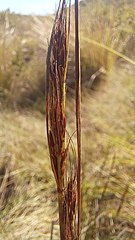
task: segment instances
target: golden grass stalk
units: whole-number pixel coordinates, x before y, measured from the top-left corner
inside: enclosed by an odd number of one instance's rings
[[[106,44],[100,43],[92,39],[86,38],[88,37],[81,36],[81,40],[87,43],[93,44],[94,45],[100,48],[104,49],[114,55],[123,59],[127,62],[133,65],[135,65],[135,61],[132,59],[121,53],[110,47],[105,45]]]
[[[60,240],[71,240],[76,239],[76,181],[77,183],[76,176],[76,164],[73,164],[74,169],[73,173],[68,167],[67,156],[69,144],[66,143],[66,116],[65,112],[66,90],[65,86],[66,82],[67,67],[68,61],[69,42],[70,24],[70,2],[69,5],[69,11],[65,0],[62,1],[60,1],[59,6],[54,23],[49,46],[48,51],[47,59],[46,88],[46,118],[47,134],[51,163],[56,182],[58,195],[59,218],[60,232]]]

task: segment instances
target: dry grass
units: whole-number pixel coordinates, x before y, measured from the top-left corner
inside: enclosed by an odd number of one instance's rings
[[[67,6],[65,1],[60,1],[58,10],[56,14],[56,19],[55,19],[47,55],[46,92],[46,116],[47,136],[51,162],[52,168],[56,182],[57,187],[58,199],[59,214],[60,234],[60,239],[65,240],[76,239],[77,235],[76,230],[76,206],[77,178],[76,158],[72,164],[68,159],[69,143],[66,142],[66,117],[65,113],[66,91],[66,82],[68,59],[69,45],[70,23],[70,4],[69,7],[69,14],[67,10]],[[68,166],[71,168],[68,171]]]
[[[50,166],[48,159],[47,145],[45,145],[44,131],[44,118],[39,113],[35,114],[25,114],[5,112],[1,113],[0,128],[0,134],[1,138],[0,145],[0,162],[1,168],[5,163],[5,159],[10,165],[10,171],[9,173],[13,180],[14,186],[9,196],[6,200],[6,207],[4,201],[0,208],[3,208],[0,215],[1,223],[0,225],[1,231],[0,239],[42,239],[49,238],[52,218],[57,220],[55,197],[54,193],[55,191],[53,177],[49,170]],[[45,209],[50,214],[45,214]]]
[[[135,153],[135,135],[134,131],[135,123],[135,87],[134,78],[135,74],[134,69],[129,63],[121,62],[118,59],[111,71],[106,73],[106,78],[100,86],[93,91],[87,87],[83,92],[82,99],[82,141],[83,145],[82,152],[83,183],[82,188],[83,192],[82,207],[82,240],[96,239],[109,240],[123,239],[130,240],[135,239],[135,218],[134,214],[135,210],[135,165],[134,161]],[[42,240],[59,239],[57,195],[54,178],[50,168],[49,154],[47,148],[47,142],[45,138],[44,117],[31,109],[31,113],[27,112],[16,112],[3,110],[0,114],[0,192],[1,209],[0,214],[0,239],[13,240],[37,239]],[[67,100],[67,108],[66,112],[68,120],[67,127],[70,137],[76,128],[75,123],[73,107],[76,107],[71,95]],[[128,23],[128,14],[126,6],[124,7],[121,15],[123,23]],[[105,63],[109,60],[106,53],[100,63],[98,61],[95,69],[99,69]],[[95,54],[94,59],[103,55],[93,44],[92,50]],[[132,51],[128,52],[126,46],[120,51],[133,59]],[[72,164],[75,158],[74,150],[68,154]],[[130,35],[133,28],[127,24],[126,31]],[[119,30],[125,26],[119,21]],[[75,143],[75,133],[71,138]],[[85,54],[88,53],[89,45],[86,48]],[[92,58],[88,59],[88,68],[89,66]],[[52,236],[51,235],[52,224],[54,225]],[[133,11],[129,11],[132,19]],[[87,78],[89,79],[89,69]],[[96,11],[100,13],[100,9]],[[101,42],[106,45],[106,42]]]
[[[86,79],[94,72],[103,67],[107,70],[111,70],[119,54],[123,54],[130,57],[129,61],[134,60],[134,56],[130,54],[127,47],[131,40],[135,30],[134,21],[130,20],[134,15],[134,9],[133,11],[134,2],[131,6],[128,1],[121,2],[117,3],[112,1],[106,2],[102,0],[95,1],[88,1],[83,7],[81,11],[81,45],[82,67],[84,76]]]
[[[132,68],[127,68],[124,64],[124,70],[119,70],[118,76],[118,69],[108,76],[108,81],[99,92],[83,93],[82,113],[83,153],[83,194],[82,205],[83,203],[82,222],[83,228],[82,235],[82,239],[89,239],[99,234],[101,239],[120,239],[121,236],[126,239],[134,240],[134,223],[135,197],[134,170],[135,166],[134,161],[135,152],[134,147],[134,119],[135,115],[134,108],[134,77]],[[57,194],[55,188],[55,183],[50,168],[49,154],[47,150],[47,143],[44,137],[44,117],[38,113],[4,112],[0,116],[0,161],[1,166],[5,160],[10,162],[10,175],[15,186],[0,215],[1,226],[0,239],[4,240],[13,239],[45,239],[50,240],[52,221],[55,221],[53,235],[53,239],[59,239],[59,235],[57,208]],[[70,99],[67,103],[68,128],[70,136],[74,132],[75,128],[74,117],[72,113],[74,102]],[[99,220],[99,230],[97,221],[95,226],[95,209],[98,209],[96,217],[100,216]],[[71,159],[75,156],[71,153]],[[112,165],[112,162],[115,155],[115,160]],[[115,80],[117,76],[118,81]]]

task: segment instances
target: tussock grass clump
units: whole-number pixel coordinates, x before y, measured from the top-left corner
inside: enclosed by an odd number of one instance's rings
[[[93,1],[82,1],[81,6],[82,4],[81,13],[81,47],[82,69],[84,78],[88,80],[91,75],[102,67],[107,70],[111,70],[115,63],[117,59],[123,56],[118,54],[123,54],[131,58],[130,60],[134,59],[134,53],[131,57],[131,52],[129,51],[127,46],[133,44],[134,24],[132,20],[134,13],[133,7],[134,3],[130,4],[129,1],[118,1],[120,2],[113,1],[109,1],[99,0]]]

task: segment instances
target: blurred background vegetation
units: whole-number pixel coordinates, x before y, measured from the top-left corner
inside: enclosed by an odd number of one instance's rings
[[[80,2],[81,32],[81,58],[82,80],[82,136],[83,140],[82,187],[83,196],[82,203],[83,210],[82,223],[82,240],[103,240],[122,239],[131,240],[135,239],[135,135],[135,6],[135,2],[131,0],[94,0],[85,0]],[[7,10],[0,13],[0,239],[4,240],[36,239],[55,240],[59,239],[58,233],[57,196],[47,148],[44,114],[45,104],[45,61],[48,43],[54,18],[54,15],[42,16],[34,16],[18,15]],[[75,111],[74,104],[74,19],[74,9],[72,9],[71,20],[71,41],[67,82],[67,106],[68,128],[69,135],[72,135],[75,130],[74,115]],[[75,157],[75,153],[71,150],[70,157]],[[53,233],[51,239],[51,228]]]

